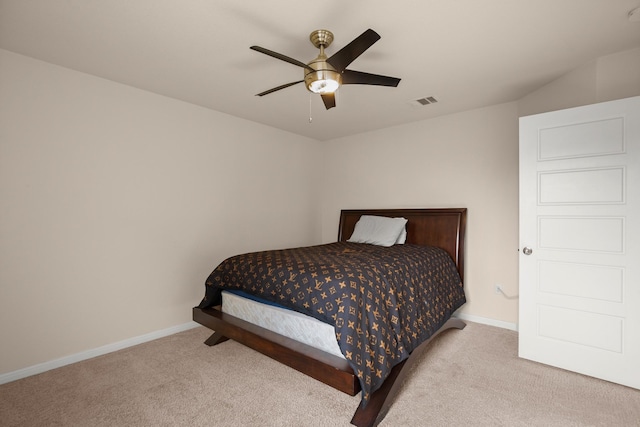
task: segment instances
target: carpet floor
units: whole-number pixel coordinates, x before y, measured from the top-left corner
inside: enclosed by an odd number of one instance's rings
[[[237,343],[229,341],[210,348],[202,343],[211,332],[203,326],[184,332],[6,384],[0,386],[0,426],[341,426],[347,426],[359,402],[359,396],[348,396]],[[381,426],[640,426],[640,391],[517,358],[517,333],[509,330],[468,322],[465,330],[448,330],[435,339],[406,381]]]

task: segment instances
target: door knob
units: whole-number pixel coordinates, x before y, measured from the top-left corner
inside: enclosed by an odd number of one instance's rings
[[[526,255],[531,255],[533,251],[532,250],[532,249],[528,247],[524,247],[523,249],[523,253]]]

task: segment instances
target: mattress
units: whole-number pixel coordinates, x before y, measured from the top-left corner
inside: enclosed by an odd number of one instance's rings
[[[271,331],[303,343],[339,357],[344,358],[338,344],[333,326],[301,313],[281,307],[261,303],[226,291],[222,291],[222,311],[226,313]]]

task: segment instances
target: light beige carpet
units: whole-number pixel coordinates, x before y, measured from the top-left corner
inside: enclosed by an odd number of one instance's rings
[[[351,397],[318,382],[232,341],[213,347],[202,344],[211,332],[204,328],[197,328],[168,337],[0,386],[0,426],[347,426],[359,402],[359,396]],[[542,365],[517,358],[517,332],[468,322],[467,329],[447,331],[434,341],[405,384],[381,426],[640,426],[640,391]]]

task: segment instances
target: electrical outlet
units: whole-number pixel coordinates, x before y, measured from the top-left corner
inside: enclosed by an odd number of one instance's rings
[[[495,284],[494,293],[497,294],[502,294],[503,292],[502,286],[498,284],[496,286]]]

